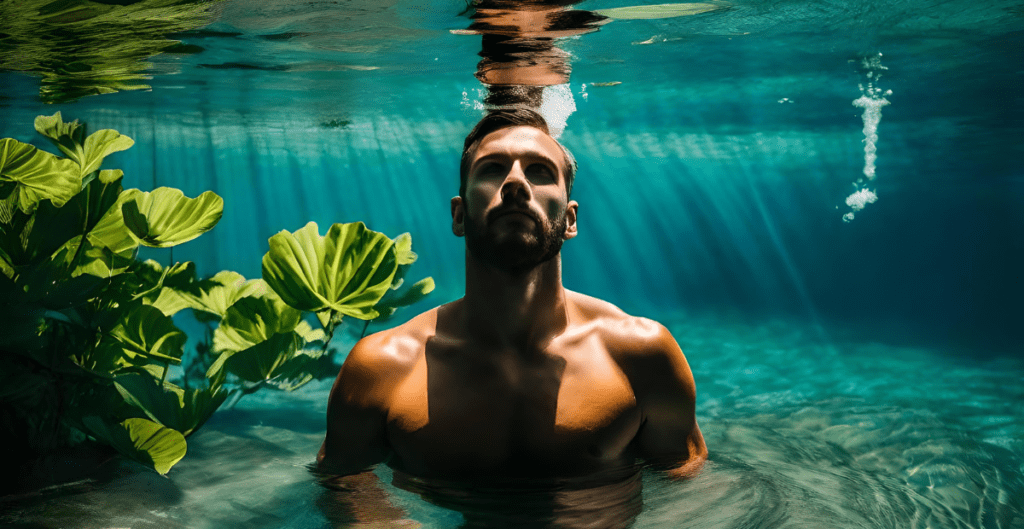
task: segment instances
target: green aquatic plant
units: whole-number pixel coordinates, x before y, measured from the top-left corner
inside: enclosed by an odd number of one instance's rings
[[[150,89],[145,81],[150,79],[148,59],[160,53],[197,53],[203,49],[169,39],[167,35],[201,28],[213,21],[219,0],[0,0],[0,69],[22,72],[41,77],[40,99],[48,104],[69,102],[86,96],[124,91]]]
[[[145,273],[147,265],[134,258],[138,247],[175,245],[211,229],[220,218],[223,203],[218,196],[204,197],[199,206],[171,211],[154,205],[149,194],[122,188],[123,172],[99,169],[106,156],[131,147],[134,141],[108,128],[86,136],[85,126],[75,121],[66,124],[60,114],[37,117],[34,128],[67,156],[61,157],[10,138],[0,139],[0,299],[0,355],[5,381],[23,380],[0,391],[3,421],[25,451],[39,455],[88,437],[107,443],[122,453],[164,472],[185,455],[184,433],[171,429],[182,422],[163,421],[143,405],[150,396],[137,397],[140,376],[154,380],[161,393],[175,389],[165,380],[170,366],[180,364],[186,337],[165,314],[146,303],[186,266],[171,267],[157,276]],[[188,416],[183,422],[197,426],[213,411],[219,388],[214,386],[205,394],[182,395],[182,408]],[[179,206],[178,194],[161,193],[163,206]],[[194,223],[191,215],[200,208],[204,222]],[[155,235],[138,226],[161,227]]]
[[[270,238],[270,249],[263,259],[263,278],[251,280],[228,270],[200,280],[193,262],[168,265],[136,259],[138,247],[164,248],[187,242],[212,229],[222,216],[223,200],[211,191],[190,199],[174,188],[159,188],[150,192],[122,188],[122,171],[99,169],[106,155],[132,147],[133,140],[109,129],[86,136],[84,124],[64,122],[59,114],[37,117],[36,130],[59,148],[64,158],[10,138],[0,139],[0,421],[22,451],[37,456],[93,439],[164,474],[186,454],[186,438],[198,430],[220,406],[264,388],[293,390],[314,379],[336,375],[330,341],[346,317],[364,321],[362,333],[371,320],[383,321],[399,308],[418,301],[434,288],[430,277],[400,291],[407,268],[416,260],[408,233],[393,240],[358,223],[332,225],[323,237],[314,222],[293,233],[284,231]],[[174,324],[174,315],[187,309],[207,328],[193,355],[185,355],[186,334]],[[181,366],[180,386],[168,377],[172,366]]]

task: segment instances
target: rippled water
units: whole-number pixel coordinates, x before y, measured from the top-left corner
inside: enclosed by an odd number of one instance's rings
[[[393,520],[396,527],[617,527],[656,528],[784,528],[807,527],[880,528],[1024,528],[1024,409],[1024,361],[983,361],[940,351],[823,339],[817,328],[781,322],[755,325],[717,321],[677,321],[665,320],[686,351],[698,384],[698,417],[710,450],[710,459],[701,476],[686,482],[671,481],[653,470],[598,488],[461,490],[404,482],[395,487],[391,470],[381,466],[376,471],[392,509],[367,515]],[[320,444],[328,383],[287,394],[255,395],[235,410],[220,413],[189,442],[189,454],[165,479],[123,462],[110,462],[97,479],[0,503],[0,523],[42,527],[266,527],[319,528],[352,516],[337,513],[333,492],[319,487],[305,469]],[[428,492],[430,503],[416,493]]]

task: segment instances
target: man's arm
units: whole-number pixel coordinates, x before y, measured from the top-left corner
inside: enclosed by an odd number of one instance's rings
[[[327,430],[325,439],[318,453],[316,469],[318,473],[334,475],[346,475],[357,474],[386,459],[388,452],[386,437],[387,391],[388,381],[381,379],[388,372],[382,364],[379,348],[381,340],[376,334],[358,342],[351,351],[345,361],[331,391],[327,409]]]
[[[386,424],[389,388],[393,386],[394,366],[387,365],[385,333],[360,340],[348,355],[331,391],[328,404],[326,437],[318,453],[314,473],[319,475],[321,484],[326,488],[317,499],[317,504],[328,520],[343,526],[364,527],[419,527],[418,523],[403,519],[406,513],[391,503],[387,493],[370,467],[385,460],[389,454],[386,438]]]
[[[695,477],[701,470],[708,454],[704,439],[695,419],[695,385],[691,371],[683,353],[669,331],[662,325],[650,322],[654,327],[646,344],[645,350],[633,355],[630,362],[634,393],[643,412],[643,421],[634,443],[641,457],[659,466],[664,465],[669,467],[668,476],[679,478]]]

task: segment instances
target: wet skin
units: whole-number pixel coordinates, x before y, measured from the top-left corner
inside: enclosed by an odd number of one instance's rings
[[[442,478],[561,477],[578,476],[630,467],[636,458],[669,465],[670,476],[689,477],[698,473],[708,453],[694,416],[695,387],[686,359],[671,334],[655,321],[631,316],[608,303],[562,288],[560,256],[538,263],[503,269],[501,261],[481,259],[466,251],[466,297],[423,313],[401,326],[366,337],[352,349],[333,387],[328,408],[328,432],[317,459],[321,472],[352,475],[386,459],[391,467],[417,476]],[[453,233],[463,237],[468,222],[497,246],[508,244],[529,249],[543,231],[564,215],[565,229],[556,235],[567,241],[576,235],[577,202],[567,199],[560,146],[549,135],[530,127],[511,127],[491,133],[480,143],[470,169],[465,196],[452,198]]]

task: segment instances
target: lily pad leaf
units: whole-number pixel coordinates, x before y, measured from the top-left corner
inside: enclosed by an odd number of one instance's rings
[[[270,249],[263,259],[263,279],[287,304],[300,310],[320,313],[327,310],[359,319],[371,319],[379,315],[372,308],[390,287],[397,268],[397,260],[393,241],[384,234],[367,229],[362,222],[332,225],[326,236],[320,237],[316,223],[311,222],[294,233],[283,231],[269,238]]]
[[[173,466],[185,456],[188,447],[184,437],[181,433],[149,420],[140,418],[133,418],[117,423],[110,423],[94,416],[83,417],[82,422],[94,437],[112,446],[122,454],[152,468],[162,475],[166,474]]]
[[[126,150],[134,145],[134,140],[112,129],[105,129],[95,132],[87,137],[84,144],[82,158],[77,160],[81,167],[81,173],[83,177],[99,169],[105,157],[112,153]]]
[[[157,308],[167,316],[172,316],[181,310],[189,307],[189,303],[178,291],[190,288],[195,284],[195,267],[193,262],[178,263],[166,268],[155,261],[148,260],[132,268],[132,272],[141,280],[137,283],[139,290],[133,298],[140,298],[147,304]]]
[[[127,403],[137,408],[153,420],[165,426],[181,432],[186,437],[199,428],[226,399],[228,393],[218,388],[184,390],[176,385],[168,383],[161,385],[157,379],[137,372],[119,376],[114,379],[115,387]]]
[[[98,178],[101,183],[106,184],[112,183],[123,177],[123,171],[118,169],[114,169],[110,170],[101,170],[98,175]]]
[[[181,424],[183,428],[181,432],[187,437],[199,429],[225,401],[228,395],[227,391],[222,389],[218,384],[206,389],[191,389],[184,393]]]
[[[196,282],[191,289],[175,291],[195,312],[196,317],[201,321],[216,321],[222,318],[230,306],[243,298],[256,295],[262,295],[268,292],[268,287],[262,280],[258,279],[247,281],[242,275],[232,271],[225,271],[220,272],[209,278]]]
[[[62,206],[81,190],[81,179],[78,174],[74,162],[40,150],[33,146],[10,138],[0,139],[0,185],[13,182],[15,186],[13,192],[17,194],[18,207],[25,213],[32,213],[41,200],[48,199],[57,207]]]
[[[60,248],[83,232],[90,232],[117,200],[121,191],[120,183],[103,184],[94,180],[61,207],[56,207],[49,199],[40,202],[33,217],[34,221],[22,232],[22,242],[25,252],[21,257],[28,262],[37,261],[53,256]]]
[[[157,362],[179,364],[183,353],[183,347],[187,338],[185,334],[175,326],[172,320],[158,309],[148,305],[138,305],[132,312],[110,332],[123,344],[126,357],[148,363]]]
[[[126,193],[120,193],[112,205],[106,205],[109,201],[105,198],[95,207],[90,203],[90,208],[95,212],[105,212],[86,234],[83,251],[77,252],[83,238],[80,234],[61,247],[68,250],[69,262],[73,256],[79,255],[76,268],[71,275],[76,276],[86,273],[101,277],[109,277],[121,273],[133,262],[134,254],[139,244],[124,224],[121,207],[126,197]],[[119,191],[119,185],[109,186],[104,186],[103,195],[111,195],[107,188],[114,187],[113,192]],[[89,186],[96,186],[95,181]]]
[[[142,411],[151,419],[163,425],[180,431],[179,424],[179,413],[182,406],[183,389],[175,387],[162,387],[158,379],[139,373],[130,373],[114,377],[114,386],[127,403]]]
[[[85,128],[84,124],[79,124],[77,120],[64,124],[60,111],[51,116],[38,116],[35,120],[35,129],[53,143],[72,161],[78,166],[78,175],[80,179],[99,169],[104,158],[112,153],[125,150],[134,145],[134,140],[111,129],[100,130],[83,139]],[[109,179],[106,183],[115,179],[108,173],[105,177]],[[100,174],[101,180],[105,176]]]
[[[259,382],[273,378],[279,374],[277,371],[295,356],[295,352],[299,344],[299,336],[293,332],[274,334],[268,339],[241,351],[229,354],[224,362],[224,368],[229,372],[248,382]]]
[[[665,4],[636,6],[615,8],[596,10],[594,13],[614,19],[660,19],[694,15],[727,8],[727,5],[707,3],[680,3],[676,4]]]
[[[136,189],[129,190],[124,193],[126,197],[121,208],[125,224],[142,245],[159,248],[174,246],[191,240],[213,228],[221,218],[223,211],[223,199],[211,191],[204,192],[195,199],[188,198],[178,189],[162,187],[150,192],[143,192]]]
[[[58,112],[51,116],[36,116],[34,123],[36,131],[48,139],[56,146],[69,158],[77,162],[81,155],[82,144],[84,140],[85,126],[76,120],[68,123],[63,122],[61,113]]]
[[[301,312],[288,306],[273,293],[268,292],[265,296],[253,296],[240,299],[226,310],[219,327],[215,330],[213,340],[213,349],[218,352],[235,352],[247,349],[280,333],[290,333],[300,324]]]

